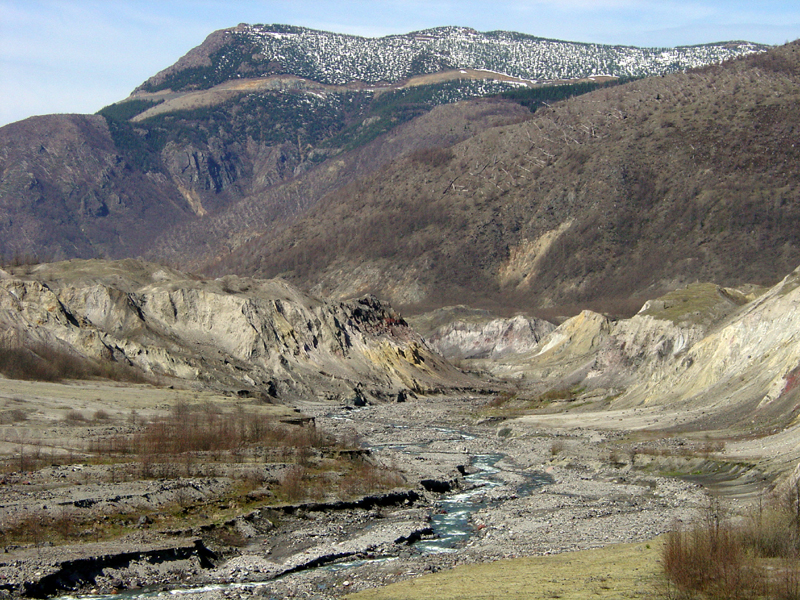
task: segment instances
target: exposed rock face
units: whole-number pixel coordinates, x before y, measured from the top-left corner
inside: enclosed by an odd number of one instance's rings
[[[697,283],[669,293],[663,297],[646,302],[638,313],[630,319],[613,321],[597,313],[585,311],[562,324],[535,349],[524,368],[530,378],[536,374],[543,379],[562,377],[564,384],[577,383],[595,388],[626,389],[642,381],[650,381],[661,376],[695,344],[704,338],[714,327],[734,313],[744,304],[757,297],[757,288],[741,291],[709,284]]]
[[[485,367],[498,376],[526,379],[530,381],[543,382],[550,388],[566,388],[577,386],[592,389],[607,389],[615,393],[644,381],[649,382],[661,376],[696,343],[704,337],[706,330],[702,326],[694,324],[679,325],[668,320],[640,314],[628,319],[613,321],[603,315],[587,310],[569,319],[542,339],[529,353],[501,358],[493,364],[487,362]]]
[[[796,270],[764,295],[744,306],[719,328],[694,344],[672,362],[661,378],[651,385],[633,387],[627,394],[627,402],[645,402],[684,403],[691,409],[708,409],[718,419],[734,422],[748,418],[759,423],[792,414],[797,410],[797,372],[800,365],[800,347],[796,342],[800,326],[797,309],[800,302],[800,270]],[[701,419],[699,414],[693,418]]]
[[[368,397],[394,397],[403,389],[420,390],[468,384],[468,380],[431,351],[397,314],[372,297],[332,304],[322,303],[277,280],[266,281],[232,278],[211,281],[191,279],[176,271],[128,259],[122,262],[76,261],[14,270],[0,281],[0,320],[3,324],[2,342],[9,344],[44,343],[94,358],[125,362],[155,375],[202,382],[215,387],[260,390],[283,397],[351,397],[357,386]]]
[[[538,390],[576,389],[585,400],[605,398],[610,408],[670,406],[684,411],[684,424],[693,429],[733,427],[750,430],[788,424],[799,412],[800,346],[795,342],[800,332],[800,268],[763,295],[706,285],[693,285],[646,304],[636,316],[616,322],[588,310],[568,320],[545,337],[530,352],[478,363],[494,375],[521,380]]]
[[[518,354],[529,351],[546,335],[555,329],[554,325],[544,320],[530,318],[519,315],[509,319],[493,319],[487,322],[472,322],[457,320],[439,328],[426,338],[430,345],[446,358],[498,358],[512,354]]]

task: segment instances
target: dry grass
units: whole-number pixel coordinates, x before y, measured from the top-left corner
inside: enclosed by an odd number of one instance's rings
[[[285,425],[268,415],[249,412],[241,408],[229,413],[224,413],[213,405],[193,406],[181,403],[173,407],[169,415],[151,421],[133,435],[120,434],[92,440],[88,449],[91,453],[106,456],[137,456],[141,461],[162,462],[173,462],[177,458],[189,454],[202,455],[205,460],[221,461],[224,453],[226,461],[232,457],[239,463],[245,455],[253,457],[257,451],[285,461],[301,462],[310,449],[336,446],[338,442],[312,425],[302,426]]]
[[[76,380],[98,378],[131,383],[145,383],[149,381],[140,371],[116,362],[96,361],[74,355],[50,346],[38,344],[28,347],[0,348],[0,374],[12,379],[31,381],[58,382],[69,379]]]
[[[707,512],[705,519],[686,530],[679,528],[669,534],[662,555],[663,568],[670,585],[670,597],[707,600],[749,598],[788,600],[800,600],[800,485],[796,485],[779,496],[772,498],[766,507],[760,506],[744,524],[733,525],[723,519],[718,508],[712,505]]]
[[[72,482],[103,481],[113,484],[150,478],[179,480],[184,477],[215,477],[222,480],[214,491],[201,495],[178,491],[164,504],[139,509],[129,506],[118,509],[89,507],[59,512],[48,510],[0,518],[0,546],[11,544],[52,544],[113,539],[136,529],[139,516],[149,516],[155,529],[177,529],[215,524],[222,544],[235,544],[237,532],[225,533],[219,525],[247,511],[276,504],[349,499],[403,485],[403,479],[396,470],[372,463],[369,457],[357,447],[358,439],[352,435],[339,439],[317,429],[311,421],[303,425],[281,423],[285,413],[274,407],[232,405],[221,402],[177,402],[169,412],[146,410],[128,417],[117,412],[114,416],[102,409],[50,407],[51,414],[57,414],[61,432],[66,422],[74,452],[65,453],[43,443],[34,428],[42,422],[36,415],[25,423],[25,429],[6,428],[4,442],[12,452],[3,464],[5,471],[13,474],[9,481],[38,481],[35,470],[57,464],[90,464],[91,480],[69,473]],[[118,432],[99,436],[100,431]],[[36,384],[50,388],[56,384]]]
[[[693,527],[687,531],[677,529],[669,534],[663,552],[663,565],[669,580],[681,594],[699,593],[711,598],[750,598],[757,594],[759,588],[758,573],[753,563],[747,555],[738,535],[731,527],[717,523]]]
[[[95,541],[99,539],[101,526],[94,515],[82,514],[78,511],[73,509],[64,509],[56,515],[43,512],[27,513],[13,517],[8,517],[0,521],[0,546],[11,544],[40,544],[44,543],[57,544],[78,541]]]
[[[568,553],[551,556],[504,560],[491,563],[460,566],[453,569],[393,584],[382,588],[367,590],[346,597],[350,600],[426,600],[433,598],[440,600],[492,600],[496,599],[539,600],[546,598],[560,598],[564,600],[574,600],[636,598],[654,598],[662,578],[659,571],[659,542],[615,545],[600,549]]]
[[[24,410],[20,409],[11,409],[0,412],[0,424],[11,424],[15,423],[24,422],[27,418],[27,414]]]
[[[481,416],[513,418],[533,413],[560,403],[570,403],[578,400],[585,391],[585,387],[574,386],[570,388],[557,387],[547,390],[539,394],[526,395],[521,393],[503,392],[489,401],[481,410]]]

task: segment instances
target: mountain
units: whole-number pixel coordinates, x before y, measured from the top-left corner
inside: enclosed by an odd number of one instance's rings
[[[230,80],[288,74],[324,84],[341,86],[357,82],[370,85],[393,83],[416,76],[457,69],[479,69],[531,81],[583,78],[593,76],[638,77],[696,67],[764,49],[760,45],[744,42],[732,42],[673,48],[643,48],[574,43],[540,38],[518,33],[500,31],[485,33],[462,27],[444,27],[379,38],[365,38],[284,25],[241,25],[234,28],[215,32],[199,47],[137,88],[138,92],[179,91],[210,88]]]
[[[560,42],[505,32],[480,33],[462,28],[444,28],[372,40],[286,26],[242,26],[213,33],[202,45],[137,88],[130,98],[103,109],[97,116],[63,115],[32,118],[0,128],[0,254],[8,260],[34,256],[47,259],[144,256],[194,268],[222,256],[260,234],[279,231],[312,207],[325,194],[418,150],[460,142],[487,128],[527,117],[520,103],[533,107],[615,82],[617,77],[658,74],[766,49],[761,46],[741,42],[672,49],[640,49]],[[457,101],[500,94],[514,97],[517,104],[495,100],[493,105],[427,113]]]
[[[214,268],[214,273],[235,272],[287,277],[318,294],[342,297],[371,292],[414,310],[464,303],[509,312],[520,310],[553,316],[573,314],[586,306],[615,314],[633,314],[645,300],[695,280],[714,281],[729,287],[749,283],[772,285],[800,259],[798,178],[800,45],[796,42],[765,53],[693,71],[640,80],[586,94],[541,109],[523,122],[488,129],[462,142],[414,154],[326,195],[313,209],[287,229],[244,244]]]
[[[173,187],[165,185],[166,177],[133,169],[122,158],[103,117],[78,115],[52,115],[32,118],[0,128],[0,229],[3,239],[0,243],[0,254],[8,258],[29,255],[47,258],[62,256],[135,255],[143,252],[150,238],[191,214],[191,209]]]

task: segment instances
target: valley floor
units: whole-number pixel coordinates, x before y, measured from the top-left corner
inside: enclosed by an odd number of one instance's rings
[[[7,544],[0,559],[0,593],[36,595],[64,594],[72,585],[75,593],[110,594],[124,589],[179,590],[204,598],[246,596],[332,598],[466,565],[493,565],[507,573],[513,559],[639,543],[635,551],[651,556],[657,537],[681,522],[690,522],[713,506],[731,513],[742,513],[768,489],[767,477],[749,463],[726,461],[724,445],[665,432],[683,417],[661,410],[656,423],[622,414],[561,413],[504,419],[491,412],[488,397],[424,397],[360,408],[312,402],[296,407],[322,430],[358,442],[369,451],[369,460],[388,473],[401,472],[407,492],[375,492],[364,501],[336,502],[322,497],[289,503],[235,487],[244,467],[230,464],[210,470],[194,464],[193,477],[185,476],[185,464],[147,478],[125,477],[121,466],[78,457],[81,440],[137,427],[135,419],[153,418],[183,398],[242,405],[241,398],[204,398],[196,392],[99,384],[33,384],[1,380],[2,415],[24,406],[26,419],[1,426],[8,471],[0,477],[3,522],[30,515],[74,518],[86,516],[98,522],[77,535],[85,542],[53,545],[45,534],[24,543]],[[58,464],[22,471],[34,448],[40,460]],[[283,406],[260,407],[286,419],[299,414]],[[129,521],[115,539],[111,522],[122,512]],[[477,587],[461,597],[491,597]],[[76,448],[72,464],[65,464],[63,450]],[[394,597],[390,587],[367,597]],[[102,422],[73,414],[104,414]],[[654,573],[644,574],[635,586],[647,585]],[[769,449],[769,440],[761,439],[758,447]],[[754,450],[753,441],[736,444]],[[597,585],[586,584],[587,598]],[[709,491],[722,502],[712,504]]]

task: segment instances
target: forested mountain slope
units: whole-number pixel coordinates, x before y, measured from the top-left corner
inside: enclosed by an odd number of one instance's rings
[[[689,72],[636,81],[582,96],[538,110],[531,120],[486,131],[471,139],[406,158],[326,196],[314,210],[282,234],[268,236],[243,246],[214,269],[271,276],[281,274],[319,293],[346,296],[371,290],[400,304],[432,307],[459,303],[535,311],[588,305],[624,312],[638,309],[642,299],[697,279],[732,285],[743,283],[774,284],[800,260],[798,184],[800,45],[793,43],[764,54]]]
[[[412,151],[462,141],[489,126],[521,118],[522,108],[495,106],[487,119],[471,109],[446,113],[398,131],[435,108],[469,98],[510,94],[530,108],[607,83],[610,78],[597,75],[639,76],[674,70],[764,50],[762,46],[740,42],[673,49],[616,48],[547,40],[506,32],[480,33],[462,28],[443,28],[374,40],[286,26],[243,25],[214,33],[174,65],[145,82],[129,98],[101,110],[98,116],[54,115],[29,119],[0,128],[0,255],[7,259],[35,257],[39,259],[147,256],[191,268],[225,254],[256,235],[280,230],[317,203],[321,196]],[[554,87],[540,82],[555,78],[582,79]]]

